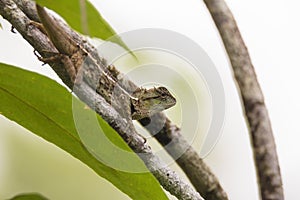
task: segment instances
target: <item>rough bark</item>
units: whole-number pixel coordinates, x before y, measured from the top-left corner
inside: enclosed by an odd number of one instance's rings
[[[201,158],[199,157],[197,153],[188,143],[181,134],[179,128],[172,124],[170,120],[167,119],[166,123],[163,125],[163,129],[155,134],[155,138],[164,146],[172,141],[173,145],[166,149],[170,155],[179,159],[175,160],[184,171],[198,192],[207,200],[223,200],[228,199],[218,180]],[[18,30],[23,36],[34,48],[38,50],[39,45],[43,45],[39,49],[49,49],[52,53],[56,49],[49,43],[48,39],[38,33],[31,33],[24,30],[22,31],[22,26],[21,24]],[[32,1],[26,0],[20,1],[16,0],[14,1],[25,14],[32,20],[39,21]],[[62,79],[66,85],[71,86],[68,75],[62,66],[51,66]],[[75,38],[77,42],[81,44],[83,38],[70,29],[66,25],[65,30]],[[166,117],[164,114],[160,113],[155,118],[156,123],[160,123],[164,122]],[[83,43],[84,47],[90,52],[94,52],[94,47],[87,43]],[[33,32],[40,31],[30,26],[26,28],[32,29]],[[150,133],[155,131],[149,127],[147,127]],[[25,17],[26,24],[29,23]],[[43,42],[38,43],[38,39]],[[12,20],[8,20],[13,24]],[[108,118],[105,120],[112,120]],[[178,158],[179,153],[181,156]]]
[[[92,108],[95,108],[95,111],[115,129],[120,135],[139,156],[144,162],[147,167],[153,174],[164,188],[179,199],[188,200],[199,200],[203,199],[191,186],[181,179],[178,175],[163,164],[159,158],[155,156],[148,145],[144,143],[144,139],[135,131],[137,130],[128,127],[129,122],[124,119],[110,104],[105,101],[105,99],[98,94],[86,84],[82,83],[80,87],[76,91],[76,95],[83,101]],[[33,46],[35,50],[42,54],[45,52],[57,52],[47,36],[32,24],[30,19],[24,14],[12,0],[0,0],[0,14],[11,23],[16,30]],[[55,71],[68,86],[72,85],[66,71],[62,65],[58,65],[56,66],[52,66]],[[86,41],[80,41],[83,43]]]
[[[231,63],[235,79],[241,95],[244,107],[244,111],[249,128],[250,137],[252,142],[252,146],[260,190],[261,198],[265,200],[277,199],[278,200],[283,200],[284,198],[280,168],[277,156],[276,148],[271,125],[264,99],[263,94],[257,79],[256,74],[247,49],[242,38],[232,14],[226,4],[223,0],[204,0],[205,3],[216,25],[220,34]]]

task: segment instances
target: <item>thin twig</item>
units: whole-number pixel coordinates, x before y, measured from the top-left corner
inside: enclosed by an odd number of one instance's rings
[[[261,197],[265,200],[275,199],[280,200],[284,199],[280,169],[273,135],[271,125],[261,89],[256,76],[249,54],[239,31],[236,23],[231,12],[223,0],[204,0],[205,3],[218,29],[229,57],[240,92],[244,106],[244,110],[249,127],[255,161],[256,169],[258,177]]]
[[[76,95],[82,100],[95,109],[96,112],[101,115],[103,119],[107,121],[122,137],[126,141],[127,141],[132,149],[139,154],[141,158],[149,169],[159,181],[164,188],[179,199],[202,199],[200,195],[190,186],[180,179],[178,175],[163,164],[152,152],[150,147],[144,143],[144,141],[142,137],[138,135],[134,129],[128,129],[127,122],[120,116],[118,112],[99,95],[96,92],[84,83],[76,90]],[[0,14],[11,23],[28,42],[41,54],[48,51],[55,52],[55,49],[48,38],[38,29],[32,25],[30,20],[27,17],[17,6],[12,0],[0,0]],[[56,72],[68,86],[72,85],[68,77],[66,77],[67,73],[63,68],[63,66],[55,66],[53,68]]]

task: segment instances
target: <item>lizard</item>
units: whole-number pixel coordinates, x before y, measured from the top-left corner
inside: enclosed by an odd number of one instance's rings
[[[71,35],[66,32],[59,22],[50,16],[44,8],[36,4],[36,7],[41,23],[46,34],[59,53],[57,56],[47,58],[37,57],[41,60],[49,64],[57,62],[62,62],[68,73],[73,84],[77,84],[82,81],[86,81],[88,85],[94,89],[109,103],[113,103],[114,99],[117,99],[115,104],[118,112],[122,112],[127,109],[122,108],[125,106],[129,106],[130,113],[124,112],[123,117],[127,117],[124,115],[131,115],[132,120],[139,120],[145,118],[150,117],[156,113],[160,112],[173,106],[176,104],[176,100],[168,90],[168,89],[162,86],[149,89],[135,87],[135,91],[129,90],[123,86],[114,74],[120,74],[113,65],[108,65],[97,57],[94,56],[74,40]],[[127,105],[120,105],[124,100],[124,98]]]

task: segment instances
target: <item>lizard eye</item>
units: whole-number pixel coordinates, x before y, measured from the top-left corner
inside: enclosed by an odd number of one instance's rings
[[[161,97],[163,99],[167,99],[167,95],[166,94],[162,94]]]

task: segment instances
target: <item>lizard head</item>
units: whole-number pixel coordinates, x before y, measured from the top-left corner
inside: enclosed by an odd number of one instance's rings
[[[161,111],[162,111],[171,107],[175,105],[176,104],[176,100],[168,90],[167,88],[163,87],[159,87],[157,88],[153,88],[153,97],[152,95],[153,101],[153,107],[159,109]]]
[[[157,87],[159,88],[154,88],[146,90],[147,89],[142,89],[137,91],[133,94],[136,98],[136,100],[133,100],[132,105],[132,118],[135,119],[141,119],[145,117],[148,117],[156,113],[160,112],[173,106],[176,104],[176,100],[168,90],[164,87]]]

